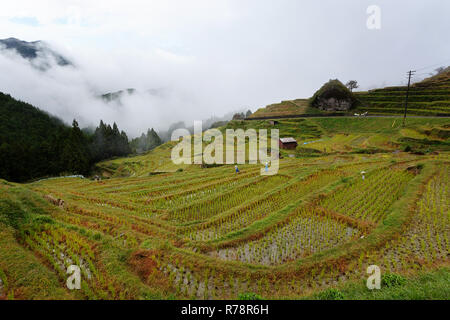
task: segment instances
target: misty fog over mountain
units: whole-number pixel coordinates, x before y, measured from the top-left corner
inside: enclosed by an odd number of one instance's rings
[[[344,7],[336,1],[283,1],[275,7],[268,1],[171,1],[153,2],[143,6],[131,0],[127,5],[113,1],[82,2],[69,6],[53,1],[46,7],[34,2],[15,1],[3,4],[0,20],[0,39],[17,38],[27,50],[20,52],[4,43],[0,44],[0,90],[58,116],[69,124],[75,117],[83,127],[98,125],[100,118],[109,124],[115,122],[131,136],[138,136],[149,128],[164,130],[174,123],[184,121],[188,127],[194,121],[250,109],[254,111],[266,105],[288,99],[308,98],[326,81],[337,78],[344,82],[356,78],[362,90],[391,85],[405,84],[405,71],[439,61],[450,54],[450,43],[445,41],[450,25],[447,15],[450,4],[445,1],[405,1],[378,1],[382,14],[380,30],[369,30],[366,26],[368,1],[360,1]],[[120,98],[106,99],[98,97],[122,91]],[[415,80],[425,77],[419,73]]]

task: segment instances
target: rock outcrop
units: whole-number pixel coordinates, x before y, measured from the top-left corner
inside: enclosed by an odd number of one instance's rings
[[[339,99],[333,97],[326,99],[321,97],[318,101],[318,107],[320,110],[329,111],[345,111],[349,110],[352,106],[352,100],[350,99]]]
[[[323,85],[313,96],[310,101],[311,106],[319,109],[325,111],[347,111],[352,108],[355,102],[355,99],[351,91],[340,82],[339,80],[335,79],[336,80],[331,80]]]

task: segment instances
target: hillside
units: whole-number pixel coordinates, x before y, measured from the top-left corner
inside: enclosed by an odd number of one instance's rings
[[[271,299],[399,298],[444,299],[448,291],[448,190],[450,121],[446,118],[410,118],[404,128],[396,118],[323,117],[298,119],[231,121],[219,129],[280,129],[280,136],[294,136],[300,144],[295,150],[282,150],[278,175],[260,176],[261,165],[239,165],[240,174],[234,173],[234,165],[205,166],[173,164],[170,157],[175,142],[168,142],[143,155],[98,162],[96,171],[104,177],[100,182],[92,179],[64,178],[18,184],[0,180],[0,299],[233,299],[256,295]],[[374,294],[361,284],[367,277],[367,266],[375,264],[382,268],[382,287]],[[66,267],[75,262],[83,272],[81,290],[66,289]]]
[[[125,90],[121,90],[114,92],[103,94],[100,96],[98,96],[106,102],[118,101],[119,103],[121,102],[121,98],[126,95],[132,95],[136,90],[132,88],[129,88]]]
[[[0,178],[16,181],[23,181],[47,175],[55,175],[68,169],[69,158],[72,163],[81,157],[74,155],[76,150],[68,149],[66,145],[75,149],[79,148],[84,149],[83,144],[72,139],[72,129],[66,125],[60,120],[26,103],[17,100],[0,92]],[[80,171],[85,172],[86,167]]]
[[[450,151],[450,144],[448,140],[450,136],[450,120],[445,118],[412,118],[407,121],[407,125],[403,127],[401,121],[390,118],[368,118],[341,117],[333,118],[280,119],[275,124],[271,124],[269,120],[231,121],[225,126],[220,128],[223,132],[227,129],[279,129],[280,137],[294,137],[300,145],[294,150],[281,150],[282,156],[300,158],[362,154],[379,153],[389,153],[407,150],[412,152],[427,153],[435,151]],[[176,142],[168,142],[143,155],[105,161],[97,164],[98,171],[106,177],[147,176],[153,173],[174,172],[181,169],[191,171],[200,169],[199,165],[174,165],[170,159],[171,151]]]
[[[445,71],[438,75],[426,79],[411,86],[409,95],[408,110],[408,115],[435,116],[450,116],[450,68],[447,68]],[[359,102],[355,108],[348,114],[368,112],[371,115],[398,115],[403,114],[406,91],[406,86],[399,86],[395,87],[389,87],[367,91],[355,92],[354,93]],[[345,112],[327,112],[314,108],[308,107],[308,99],[297,99],[293,100],[287,100],[280,103],[272,104],[258,110],[249,117],[249,119],[268,118],[273,117],[277,118],[294,116],[323,116],[332,115]]]
[[[450,116],[450,68],[447,68],[446,71],[417,83],[413,84],[410,88],[408,103],[408,114],[413,115],[436,116]],[[405,97],[407,88],[404,86],[397,86],[371,90],[367,92],[356,92],[355,94],[361,103],[358,109],[361,113],[367,111],[371,114],[402,114],[404,110]]]
[[[308,99],[296,99],[294,100],[288,100],[266,106],[265,108],[260,108],[252,114],[249,118],[250,119],[287,116],[309,114],[320,114],[325,113],[317,109],[309,107]]]
[[[125,156],[131,152],[126,134],[118,129],[117,125],[110,126],[105,124],[101,121],[94,133],[90,134],[83,133],[74,119],[71,127],[65,124],[59,119],[29,104],[15,99],[9,95],[0,92],[0,179],[21,182],[46,176],[53,176],[63,174],[89,174],[92,164],[97,161],[116,156]]]
[[[16,299],[234,299],[251,296],[273,299],[311,298],[316,299],[389,298],[446,299],[448,291],[448,202],[449,167],[448,152],[421,154],[395,151],[390,136],[415,135],[447,126],[444,119],[413,119],[404,132],[387,118],[322,118],[279,122],[282,133],[313,140],[330,134],[330,146],[339,149],[316,157],[283,157],[277,176],[260,176],[260,165],[243,165],[239,174],[234,174],[232,165],[207,168],[197,166],[156,174],[148,174],[156,167],[162,168],[170,162],[170,144],[165,144],[143,156],[118,159],[102,164],[121,167],[122,172],[135,169],[133,176],[98,180],[71,178],[40,181],[22,185],[0,180],[0,298]],[[367,266],[376,264],[382,271],[382,287],[374,293],[362,284],[367,278]],[[83,272],[81,290],[66,289],[66,268],[75,262]],[[366,142],[386,148],[381,152],[372,154],[357,151]],[[254,121],[258,127],[268,127],[268,121]],[[64,199],[64,204],[57,205],[54,199]],[[230,127],[242,125],[231,121]]]
[[[42,41],[37,41],[29,42],[21,40],[14,38],[8,38],[6,39],[0,39],[0,49],[14,51],[25,59],[27,59],[31,62],[33,66],[38,68],[42,70],[45,70],[49,68],[53,62],[60,66],[66,66],[73,65],[71,61],[59,53],[53,50],[46,42]],[[36,63],[37,58],[43,59]]]

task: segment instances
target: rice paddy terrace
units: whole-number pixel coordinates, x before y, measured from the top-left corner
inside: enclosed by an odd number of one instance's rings
[[[409,92],[408,105],[408,114],[419,116],[450,116],[450,67],[443,72],[412,85]],[[354,92],[358,102],[354,109],[346,113],[361,113],[368,112],[369,115],[400,115],[404,113],[404,106],[407,88],[406,86],[395,86],[364,91]],[[269,105],[254,112],[249,118],[288,117],[302,116],[303,115],[315,116],[319,115],[326,116],[327,112],[309,106],[308,99],[297,99],[283,101],[279,103]],[[343,113],[345,112],[332,112],[334,114]]]
[[[450,167],[447,138],[424,133],[445,131],[449,123],[444,119],[415,119],[406,129],[392,126],[393,119],[353,119],[343,124],[331,119],[316,119],[279,122],[281,132],[295,136],[299,141],[324,140],[307,145],[318,152],[304,157],[298,149],[281,158],[279,174],[272,176],[260,176],[261,165],[243,165],[237,175],[231,165],[208,168],[192,165],[179,168],[170,163],[170,143],[139,157],[112,160],[98,165],[111,178],[100,181],[77,178],[60,178],[20,185],[0,180],[0,296],[13,299],[155,299],[159,298],[232,299],[243,293],[252,292],[267,298],[302,298],[333,288],[340,288],[350,283],[359,283],[367,278],[367,266],[377,264],[383,273],[394,273],[408,276],[442,267],[449,267],[450,218],[448,208],[448,191]],[[82,273],[81,291],[66,289],[67,267],[73,264],[80,266]],[[417,149],[420,142],[435,141],[424,145],[430,152],[402,152],[405,137],[414,140]],[[378,152],[360,152],[373,146]],[[65,203],[48,201],[61,198]],[[256,126],[267,126],[263,121]],[[363,180],[360,171],[366,172]]]
[[[323,113],[321,111],[315,108],[309,107],[308,99],[297,99],[293,100],[288,100],[266,106],[265,108],[260,108],[257,110],[249,117],[250,119],[262,117],[283,117],[295,115],[312,114],[314,115]]]
[[[447,68],[447,71],[414,84],[410,87],[408,102],[408,110],[409,114],[430,116],[441,115],[450,116],[450,68]],[[362,104],[358,107],[358,111],[363,112],[367,111],[371,114],[403,114],[405,99],[407,88],[404,86],[397,86],[371,90],[367,92],[357,92],[356,95]]]

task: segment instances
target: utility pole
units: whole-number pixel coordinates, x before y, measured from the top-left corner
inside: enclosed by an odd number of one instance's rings
[[[412,75],[417,71],[413,71],[411,69],[408,73],[408,84],[407,88],[405,104],[404,115],[403,122],[403,126],[405,126],[406,116],[407,112],[407,108],[409,93],[411,79]]]

